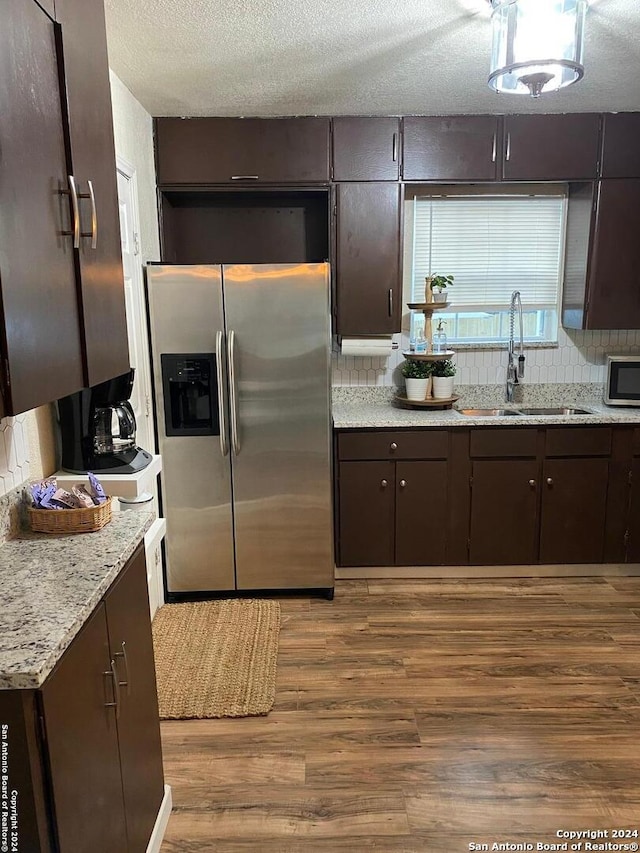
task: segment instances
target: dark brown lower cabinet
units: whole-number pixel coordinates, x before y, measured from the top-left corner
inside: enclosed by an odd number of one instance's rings
[[[537,558],[537,489],[538,465],[536,460],[511,460],[478,460],[473,462],[469,551],[470,564],[479,565],[506,565],[535,563]]]
[[[392,565],[394,558],[394,462],[365,461],[361,462],[340,462],[339,469],[339,545],[340,564],[344,566],[363,566]]]
[[[141,547],[123,570],[119,579],[94,611],[39,690],[0,690],[0,721],[9,720],[9,751],[18,764],[11,782],[18,795],[23,845],[17,849],[30,853],[145,853],[163,795],[163,775],[144,552]]]
[[[640,458],[635,458],[632,463],[631,470],[631,481],[629,511],[627,546],[627,561],[633,563],[640,562]]]
[[[396,463],[396,473],[395,565],[439,565],[445,562],[446,541],[447,491],[447,461],[408,461]]]
[[[609,469],[609,460],[605,458],[593,459],[561,459],[546,460],[543,467],[541,528],[540,535],[540,563],[597,563],[603,561]]]

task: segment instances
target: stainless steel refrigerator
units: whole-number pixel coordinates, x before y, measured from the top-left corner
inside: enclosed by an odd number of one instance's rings
[[[331,487],[329,266],[325,264],[200,266],[150,265],[147,274],[158,441],[164,464],[161,476],[163,509],[167,522],[166,547],[166,583],[169,599],[189,594],[235,590],[315,589],[332,598],[334,582]]]

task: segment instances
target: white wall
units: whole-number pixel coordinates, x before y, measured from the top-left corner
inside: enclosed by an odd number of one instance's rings
[[[136,99],[118,77],[110,70],[110,77],[116,154],[135,167],[138,191],[141,254],[143,262],[160,260],[159,236],[154,157],[152,117]]]

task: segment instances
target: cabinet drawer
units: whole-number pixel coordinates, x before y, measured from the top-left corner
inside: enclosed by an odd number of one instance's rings
[[[537,429],[489,429],[487,430],[472,430],[470,438],[470,455],[475,458],[490,457],[532,457],[537,455]]]
[[[548,428],[546,435],[546,457],[561,456],[579,456],[586,455],[590,456],[609,455],[611,451],[612,433],[611,428],[587,427],[582,428],[562,427],[558,428]]]
[[[636,428],[633,433],[632,446],[632,451],[634,456],[640,456],[640,428]]]
[[[429,431],[348,433],[338,435],[338,451],[340,460],[411,459],[445,459],[448,454],[448,433],[444,430]]]

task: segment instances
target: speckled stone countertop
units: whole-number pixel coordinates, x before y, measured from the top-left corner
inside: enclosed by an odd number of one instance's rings
[[[0,689],[39,688],[142,540],[154,517],[152,513],[137,510],[114,513],[112,521],[100,531],[88,534],[53,536],[42,534],[24,533],[0,545]]]
[[[333,386],[333,420],[335,429],[442,427],[499,426],[591,425],[596,424],[640,424],[640,408],[610,407],[603,405],[601,385],[575,383],[571,384],[545,384],[522,386],[516,390],[515,403],[504,403],[504,386],[459,386],[454,393],[461,396],[453,410],[410,409],[400,407],[394,402],[395,388],[389,387]],[[516,409],[523,407],[582,407],[589,410],[589,414],[579,415],[476,417],[460,414],[458,408],[505,408]]]

